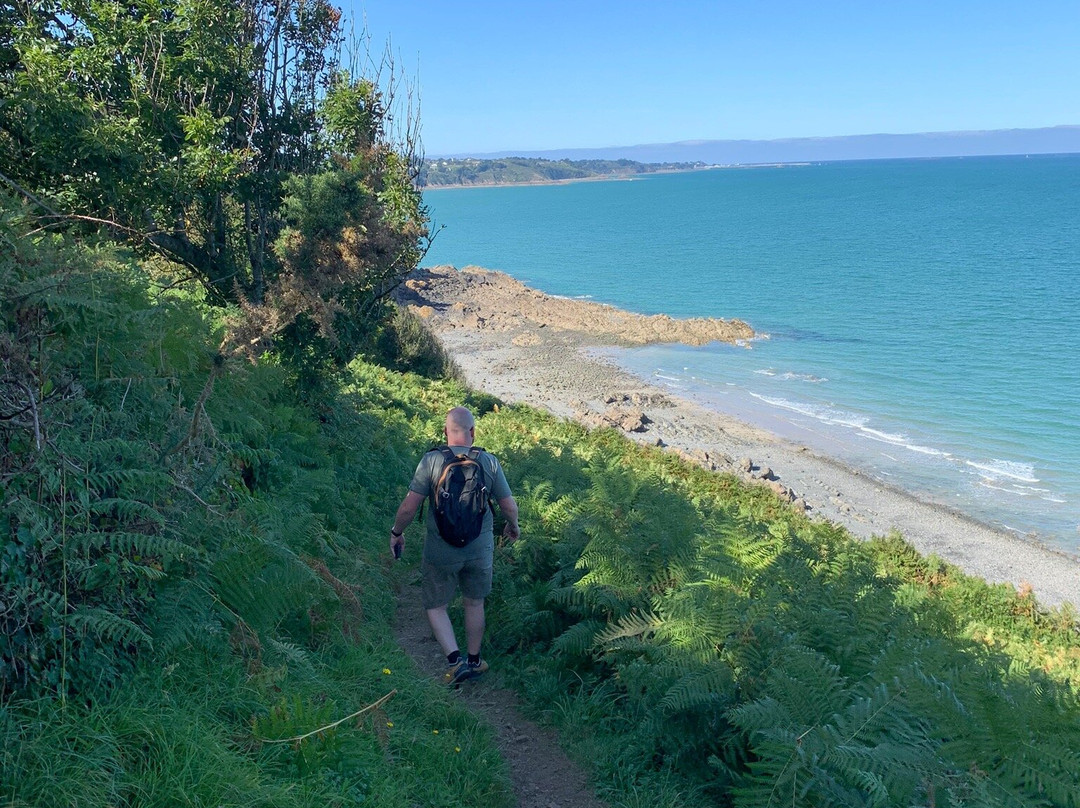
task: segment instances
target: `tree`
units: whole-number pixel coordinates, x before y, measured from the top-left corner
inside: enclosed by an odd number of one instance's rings
[[[341,71],[342,18],[326,0],[246,0],[225,4],[203,0],[19,0],[0,15],[0,173],[8,183],[34,201],[53,226],[105,229],[142,249],[162,252],[188,268],[214,302],[239,304],[245,313],[240,346],[246,350],[290,339],[318,338],[321,347],[356,344],[337,341],[335,325],[379,310],[375,304],[416,265],[426,236],[426,213],[415,185],[417,139],[407,120],[405,141],[391,144],[387,131],[389,100],[375,82]],[[326,207],[304,213],[307,203]]]

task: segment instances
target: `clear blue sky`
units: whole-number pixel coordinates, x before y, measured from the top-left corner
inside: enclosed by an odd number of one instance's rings
[[[770,139],[813,136],[1037,127],[1080,123],[1080,0],[935,0],[818,2],[667,0],[589,0],[540,2],[445,0],[338,0],[359,31],[365,24],[376,51],[389,42],[401,70],[418,82],[423,144],[428,155],[631,145],[701,139]]]

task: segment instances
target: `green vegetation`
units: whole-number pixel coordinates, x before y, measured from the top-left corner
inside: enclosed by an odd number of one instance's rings
[[[522,492],[525,539],[502,554],[491,620],[499,647],[513,658],[518,683],[542,715],[560,725],[582,758],[595,761],[620,800],[652,805],[1080,805],[1080,636],[1074,611],[1039,612],[1030,595],[970,578],[933,559],[922,559],[896,536],[858,543],[839,527],[807,521],[762,490],[745,489],[736,479],[691,468],[657,450],[639,448],[611,432],[590,433],[533,413],[484,421],[484,444],[507,458],[515,490]]]
[[[0,178],[11,194],[0,198],[0,801],[9,806],[511,806],[513,797],[489,729],[418,672],[393,641],[394,592],[416,569],[389,561],[384,528],[448,406],[466,402],[480,415],[482,442],[501,456],[522,510],[523,540],[498,550],[489,646],[495,667],[559,728],[614,805],[1080,806],[1080,632],[1072,610],[1040,611],[1029,594],[989,585],[915,553],[897,536],[861,544],[836,527],[807,521],[770,494],[603,431],[593,432],[465,390],[423,324],[383,302],[421,255],[426,225],[408,145],[390,143],[384,91],[341,71],[330,45],[340,40],[340,17],[321,0],[208,4],[191,0],[81,0],[0,7]]]
[[[354,805],[375,799],[382,805],[511,804],[504,770],[487,729],[412,667],[392,638],[393,591],[406,573],[387,564],[384,532],[369,527],[387,524],[417,456],[437,428],[440,411],[465,395],[457,384],[404,377],[357,360],[342,383],[328,384],[314,399],[300,395],[290,370],[278,360],[220,365],[221,311],[166,281],[162,265],[139,263],[121,248],[83,244],[35,229],[25,210],[9,202],[0,217],[3,375],[0,379],[0,510],[5,528],[0,559],[0,801],[12,806]],[[295,742],[283,742],[330,725],[388,697],[355,719]]]
[[[144,256],[158,255],[183,266],[213,304],[238,307],[222,352],[255,355],[270,346],[287,354],[298,370],[317,374],[319,365],[345,365],[372,336],[374,327],[386,314],[385,297],[419,261],[426,238],[426,213],[416,186],[415,125],[404,111],[390,132],[397,79],[389,74],[381,87],[344,69],[339,56],[344,36],[340,12],[324,0],[247,0],[225,4],[191,0],[52,0],[5,5],[0,21],[0,181],[32,202],[44,226],[123,240]]]
[[[705,168],[705,163],[674,163],[646,164],[625,159],[615,160],[550,160],[539,158],[508,157],[499,159],[449,158],[425,160],[419,175],[419,185],[429,187],[526,183],[537,183],[594,178],[617,178],[666,171],[684,171]]]

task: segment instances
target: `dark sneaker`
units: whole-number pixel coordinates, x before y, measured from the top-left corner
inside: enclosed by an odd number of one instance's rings
[[[486,672],[489,668],[488,664],[485,660],[481,659],[476,663],[467,663],[469,670],[468,678],[473,678],[478,677]]]
[[[443,679],[449,684],[455,684],[468,678],[468,662],[463,658],[457,662],[449,665]]]
[[[481,659],[476,664],[470,663],[465,659],[463,659],[455,664],[450,666],[444,677],[446,682],[452,685],[456,685],[468,680],[479,676],[486,672],[489,668],[488,663]]]

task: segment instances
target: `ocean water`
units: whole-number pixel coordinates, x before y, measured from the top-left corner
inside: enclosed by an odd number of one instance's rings
[[[657,346],[616,352],[618,363],[679,393],[817,448],[919,496],[1071,553],[1080,553],[1080,155],[877,161],[725,169],[556,186],[442,189],[425,194],[438,234],[424,263],[496,268],[550,294],[590,298],[642,313],[740,318],[766,336],[747,345]]]

